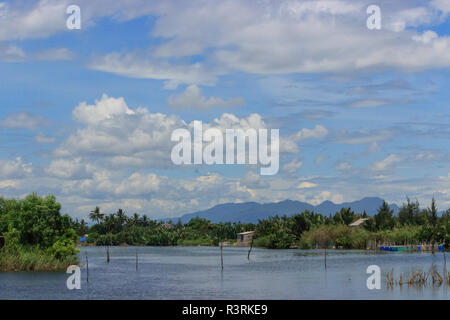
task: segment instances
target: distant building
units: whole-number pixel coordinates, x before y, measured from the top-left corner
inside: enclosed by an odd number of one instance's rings
[[[162,224],[162,226],[168,229],[173,229],[174,227],[174,225],[170,223],[166,223]]]
[[[250,245],[250,243],[251,243],[255,233],[255,231],[249,231],[245,232],[239,233],[237,235],[237,245],[246,246]]]
[[[362,227],[364,223],[364,222],[368,220],[368,218],[361,218],[357,220],[350,224],[349,227],[354,228]]]

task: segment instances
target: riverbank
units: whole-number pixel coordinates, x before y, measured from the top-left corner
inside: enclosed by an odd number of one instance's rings
[[[36,247],[27,247],[25,248],[21,248],[14,252],[0,251],[0,272],[32,272],[55,271],[65,271],[69,265],[78,265],[78,260],[76,256],[63,257],[59,258],[55,257],[54,255]]]

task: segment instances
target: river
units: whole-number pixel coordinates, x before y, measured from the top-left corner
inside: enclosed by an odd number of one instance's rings
[[[81,248],[80,256],[82,281],[80,290],[67,290],[66,281],[70,275],[63,272],[25,273],[0,273],[0,299],[449,299],[449,288],[443,285],[439,287],[428,286],[420,289],[405,285],[387,289],[385,274],[393,269],[396,280],[402,271],[405,275],[420,268],[428,272],[432,264],[436,265],[438,271],[442,274],[444,259],[443,253],[419,253],[387,252],[377,254],[373,252],[354,250],[328,250],[326,270],[325,268],[323,250],[279,250],[253,249],[249,261],[247,257],[248,248],[228,247],[223,248],[224,271],[220,266],[220,252],[218,247],[110,247],[111,262],[106,263],[106,250],[102,247]],[[369,276],[366,272],[368,265],[378,265],[381,269],[381,289],[369,290],[366,285],[366,281]],[[86,281],[86,253],[89,261],[89,282]],[[138,254],[138,271],[136,271],[136,250]]]

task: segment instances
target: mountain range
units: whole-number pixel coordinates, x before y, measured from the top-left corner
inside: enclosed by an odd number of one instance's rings
[[[377,197],[367,197],[357,201],[338,204],[329,201],[325,201],[316,206],[305,202],[286,200],[280,202],[263,204],[255,202],[219,204],[209,209],[186,214],[180,217],[182,223],[186,223],[193,218],[198,217],[209,220],[214,223],[225,222],[257,223],[261,219],[265,219],[271,216],[279,215],[280,216],[284,215],[289,216],[308,210],[325,215],[329,215],[341,210],[341,208],[350,208],[357,213],[363,213],[365,210],[368,215],[372,215],[376,214],[378,209],[382,204],[384,200]],[[396,204],[391,204],[390,207],[395,214],[400,210]],[[179,219],[170,219],[176,221]]]

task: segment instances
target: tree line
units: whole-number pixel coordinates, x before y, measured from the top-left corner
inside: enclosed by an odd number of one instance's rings
[[[73,219],[69,215],[60,213],[61,207],[54,196],[40,197],[34,193],[20,200],[0,198],[0,236],[5,236],[8,252],[18,252],[22,249],[33,248],[46,255],[59,259],[76,256],[74,245],[87,233],[87,243],[93,245],[138,245],[161,246],[186,245],[217,245],[223,241],[234,242],[238,233],[248,231],[255,231],[255,246],[270,248],[288,248],[292,247],[313,248],[316,244],[346,248],[364,248],[369,241],[385,241],[395,244],[428,242],[442,244],[448,248],[450,237],[450,208],[440,216],[434,198],[428,208],[421,209],[418,201],[406,200],[396,215],[385,201],[374,216],[370,216],[365,213],[356,213],[350,208],[344,208],[332,215],[325,215],[307,210],[303,212],[289,216],[274,215],[255,224],[238,222],[216,223],[197,217],[186,223],[180,221],[164,223],[136,213],[128,217],[121,208],[116,213],[105,214],[97,207],[89,213],[90,223],[83,219]],[[350,224],[360,218],[366,218],[365,222],[358,228],[349,228]]]
[[[332,215],[327,216],[307,210],[301,213],[288,216],[275,215],[263,220],[259,220],[257,224],[247,223],[212,223],[208,220],[197,217],[184,224],[179,220],[174,224],[171,220],[167,223],[150,219],[145,215],[135,214],[129,217],[120,208],[116,213],[108,214],[103,214],[98,206],[88,216],[94,224],[90,227],[85,220],[74,220],[74,227],[79,235],[89,234],[88,242],[97,245],[118,245],[122,244],[163,246],[170,245],[217,245],[223,241],[234,241],[238,233],[246,231],[255,231],[255,245],[268,248],[288,248],[292,247],[311,248],[316,244],[323,245],[331,245],[348,249],[365,248],[369,241],[387,241],[394,244],[415,243],[439,243],[448,247],[450,234],[450,208],[440,216],[434,198],[427,209],[421,209],[418,201],[411,201],[408,197],[396,216],[385,201],[374,216],[369,216],[366,212],[356,213],[350,208],[344,208]],[[361,228],[349,228],[350,224],[360,218],[366,219]]]

